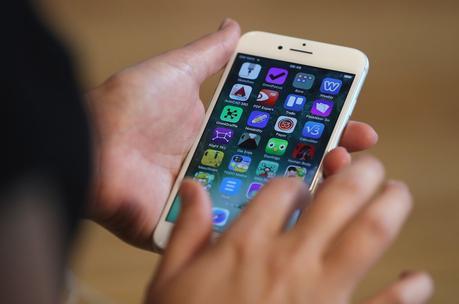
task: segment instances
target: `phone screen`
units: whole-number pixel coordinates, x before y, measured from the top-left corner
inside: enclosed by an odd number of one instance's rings
[[[209,193],[213,203],[213,223],[215,231],[223,231],[264,185],[268,180],[276,176],[289,176],[303,179],[307,184],[311,184],[325,151],[328,142],[355,76],[348,73],[238,53],[236,57],[187,170],[185,175],[200,182]],[[180,201],[177,195],[165,220],[172,222],[176,221],[180,208]]]

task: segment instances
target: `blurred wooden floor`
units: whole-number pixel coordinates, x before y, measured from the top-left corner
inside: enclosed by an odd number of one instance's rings
[[[414,212],[400,238],[360,288],[358,297],[367,295],[395,277],[401,269],[426,269],[434,275],[437,290],[433,303],[458,303],[456,294],[459,283],[459,180],[457,176],[459,169],[457,158],[459,154],[459,99],[457,94],[459,79],[459,3],[455,1],[380,1],[371,4],[367,1],[240,1],[184,1],[174,0],[150,1],[146,0],[128,1],[77,0],[73,1],[42,0],[44,11],[71,45],[80,65],[85,86],[89,88],[99,83],[115,71],[139,60],[179,46],[217,28],[222,18],[229,16],[239,21],[244,31],[258,29],[355,47],[368,54],[371,64],[370,73],[357,107],[354,118],[370,122],[380,133],[380,142],[372,152],[382,159],[387,166],[387,176],[406,180],[412,188],[416,201]],[[74,255],[73,268],[81,280],[116,303],[139,303],[143,295],[143,289],[157,262],[157,256],[129,247],[95,225],[86,223]],[[203,99],[208,100],[218,79],[214,77],[205,84],[202,90]]]

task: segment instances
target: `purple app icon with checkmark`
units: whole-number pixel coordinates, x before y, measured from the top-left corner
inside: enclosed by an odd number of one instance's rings
[[[281,85],[285,82],[287,78],[288,72],[286,69],[275,67],[271,67],[268,72],[267,77],[266,75],[265,81],[269,83]]]

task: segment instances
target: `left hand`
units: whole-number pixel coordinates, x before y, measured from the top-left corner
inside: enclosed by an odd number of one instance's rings
[[[173,50],[135,65],[115,74],[97,88],[88,93],[88,99],[90,112],[95,133],[95,150],[96,164],[94,196],[89,209],[89,217],[93,219],[127,242],[145,249],[152,249],[152,234],[185,156],[196,138],[204,117],[204,108],[199,96],[199,89],[202,82],[225,65],[234,51],[240,35],[239,25],[234,21],[226,19],[219,30],[181,48]],[[350,162],[349,152],[364,150],[374,145],[378,139],[376,133],[368,124],[350,121],[345,131],[339,147],[327,155],[324,166],[326,176],[332,174]]]

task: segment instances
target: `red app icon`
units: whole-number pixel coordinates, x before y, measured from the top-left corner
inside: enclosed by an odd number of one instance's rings
[[[273,107],[275,104],[279,96],[279,92],[277,91],[272,90],[268,89],[261,89],[256,100],[261,105],[269,107]]]
[[[292,153],[292,157],[299,160],[308,161],[312,160],[315,154],[315,148],[314,146],[302,143],[298,143]]]

